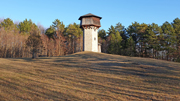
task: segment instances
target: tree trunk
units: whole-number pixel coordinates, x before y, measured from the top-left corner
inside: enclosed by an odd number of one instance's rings
[[[35,57],[35,52],[33,50],[32,55],[32,59],[36,58]]]

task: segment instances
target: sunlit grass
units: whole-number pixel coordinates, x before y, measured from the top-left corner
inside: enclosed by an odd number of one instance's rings
[[[66,100],[77,101],[84,100],[82,101],[91,100],[108,100],[145,100],[149,101],[150,100],[159,101],[163,100],[170,101],[180,101],[180,64],[178,63],[164,61],[146,58],[129,57],[99,53],[82,52],[74,54],[61,57],[45,57],[37,59],[0,59],[0,100],[11,100],[15,101],[26,100],[33,100],[37,101],[40,100],[49,101]]]

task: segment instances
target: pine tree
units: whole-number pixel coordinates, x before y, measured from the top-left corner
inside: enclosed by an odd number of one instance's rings
[[[135,56],[135,43],[131,35],[130,37],[127,41],[126,46],[127,46],[126,51],[126,55],[131,56]]]
[[[55,32],[55,28],[51,26],[46,30],[45,34],[50,38],[54,38]]]
[[[166,51],[166,58],[168,61],[170,57],[168,57],[172,55],[172,54],[175,50],[174,46],[176,41],[176,37],[175,32],[172,26],[169,22],[165,21],[167,22],[163,23],[163,25],[161,27],[163,32],[164,38],[165,39],[164,42],[163,46]]]
[[[180,62],[180,19],[178,18],[175,19],[175,21],[174,19],[172,24],[176,35],[176,49],[175,58],[174,56],[175,60],[176,61]]]
[[[108,29],[108,33],[107,33],[109,37],[111,34],[115,34],[116,32],[115,28],[113,28],[115,27],[111,25],[112,26]]]
[[[83,35],[83,31],[79,28],[81,27],[75,23],[74,24],[70,24],[66,29],[66,33],[68,37],[70,40],[69,39],[69,44],[72,44],[70,45],[71,47],[70,52],[71,50],[73,54],[74,53],[77,51],[81,51],[82,49],[82,40],[80,40],[82,35]],[[77,45],[79,45],[79,48],[77,48]]]
[[[52,25],[53,28],[55,28],[55,30],[61,33],[63,33],[65,28],[65,25],[63,24],[64,23],[59,20],[60,19],[55,19],[55,20]]]
[[[102,39],[106,39],[106,31],[103,29],[99,29],[98,32],[98,37],[100,37]]]
[[[147,37],[148,43],[148,49],[152,50],[152,57],[155,58],[156,58],[156,55],[158,51],[162,51],[160,49],[161,45],[160,44],[160,39],[162,39],[158,36],[162,33],[161,26],[160,28],[157,24],[153,23],[152,24],[148,26],[148,31],[147,29],[148,35],[148,39]]]
[[[0,23],[1,28],[2,26],[7,32],[7,30],[10,31],[14,30],[15,26],[16,27],[12,20],[9,18],[5,19],[4,20],[4,21]]]
[[[32,22],[30,18],[29,22],[26,18],[23,22],[20,22],[18,28],[19,26],[20,32],[20,33],[25,34],[30,34],[30,31],[33,29],[31,28],[36,28],[34,29],[38,30],[38,28],[35,23]]]
[[[41,52],[40,51],[40,48],[43,47],[42,44],[42,42],[40,34],[38,30],[37,30],[34,26],[30,32],[30,35],[26,41],[27,48],[28,46],[30,49],[30,53],[31,51],[32,57],[33,59],[37,57],[37,53]]]
[[[111,36],[110,45],[108,51],[109,49],[109,53],[114,54],[120,54],[121,53],[120,49],[122,48],[121,44],[122,38],[120,35],[121,34],[117,31],[115,34],[111,34]]]

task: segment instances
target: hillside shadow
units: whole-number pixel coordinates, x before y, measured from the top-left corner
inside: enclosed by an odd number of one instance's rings
[[[86,99],[82,99],[72,95],[59,92],[45,88],[40,86],[40,85],[49,86],[53,86],[50,84],[46,83],[46,84],[42,82],[31,80],[33,79],[29,79],[30,82],[33,82],[33,84],[29,85],[22,85],[25,83],[21,83],[17,81],[15,82],[9,81],[4,79],[0,79],[0,81],[4,81],[0,83],[0,87],[1,86],[5,88],[8,88],[14,91],[15,92],[22,92],[26,95],[27,94],[33,96],[29,99],[20,95],[17,95],[14,93],[7,90],[3,92],[9,94],[7,95],[11,95],[18,100],[33,100],[31,99],[35,100],[42,100],[41,98],[48,98],[43,100],[46,100],[49,99],[60,100],[69,101],[68,99],[70,98],[75,100],[82,101]],[[9,100],[9,98],[3,97],[0,98],[2,100]],[[27,89],[29,90],[26,90]]]
[[[106,59],[102,57],[102,58],[99,57],[104,55],[95,53],[90,53],[88,54],[76,54],[68,56],[66,57],[77,57],[83,59],[95,58],[97,60],[108,60],[110,59]]]
[[[73,57],[77,57],[84,60],[87,60],[82,62],[84,63],[81,63],[81,61],[77,60],[74,59],[72,63],[71,59],[65,60],[57,60],[54,62],[65,62],[69,64],[63,64],[64,67],[73,68],[85,68],[90,69],[94,71],[105,73],[107,73],[119,75],[130,75],[139,76],[143,78],[157,79],[171,80],[175,80],[175,82],[176,82],[180,81],[180,79],[168,76],[169,77],[165,76],[156,75],[156,74],[169,75],[174,76],[178,75],[178,74],[170,70],[174,70],[174,68],[168,66],[164,66],[156,64],[150,63],[142,63],[142,61],[138,62],[134,62],[136,61],[125,59],[127,60],[119,60],[117,59],[111,60],[112,62],[109,61],[109,59],[105,59],[102,57],[95,56],[83,54],[77,54],[72,56]],[[155,82],[150,82],[149,80],[149,83],[153,83]],[[82,64],[86,64],[84,65],[80,65]],[[108,60],[108,64],[107,62]]]
[[[159,60],[163,63],[159,63],[151,62],[152,61],[147,62],[149,59],[151,60],[151,58],[145,58],[135,57],[134,58],[130,57],[126,56],[120,57],[120,54],[118,58],[116,57],[116,58],[112,56],[108,56],[110,57],[103,55],[105,54],[92,53],[88,53],[86,54],[77,54],[67,56],[69,57],[78,57],[84,59],[94,58],[94,60],[87,60],[90,61],[102,61],[100,60],[104,61],[102,60],[107,61],[105,60],[110,61],[111,61],[115,60],[125,62],[130,62],[130,61],[134,63],[136,66],[136,64],[140,64],[152,66],[163,67],[168,69],[169,70],[173,70],[175,69],[169,66],[168,65],[170,64],[166,63],[170,61],[165,61]],[[135,58],[138,58],[138,60],[134,59]],[[180,68],[180,63],[178,67]],[[115,55],[117,56],[119,55]],[[146,59],[147,61],[145,61]],[[158,59],[157,61],[159,61]],[[174,63],[173,61],[172,63]]]

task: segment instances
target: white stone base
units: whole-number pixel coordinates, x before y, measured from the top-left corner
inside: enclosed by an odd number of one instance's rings
[[[86,51],[98,52],[98,29],[97,28],[93,26],[90,26],[83,29],[83,50]]]

